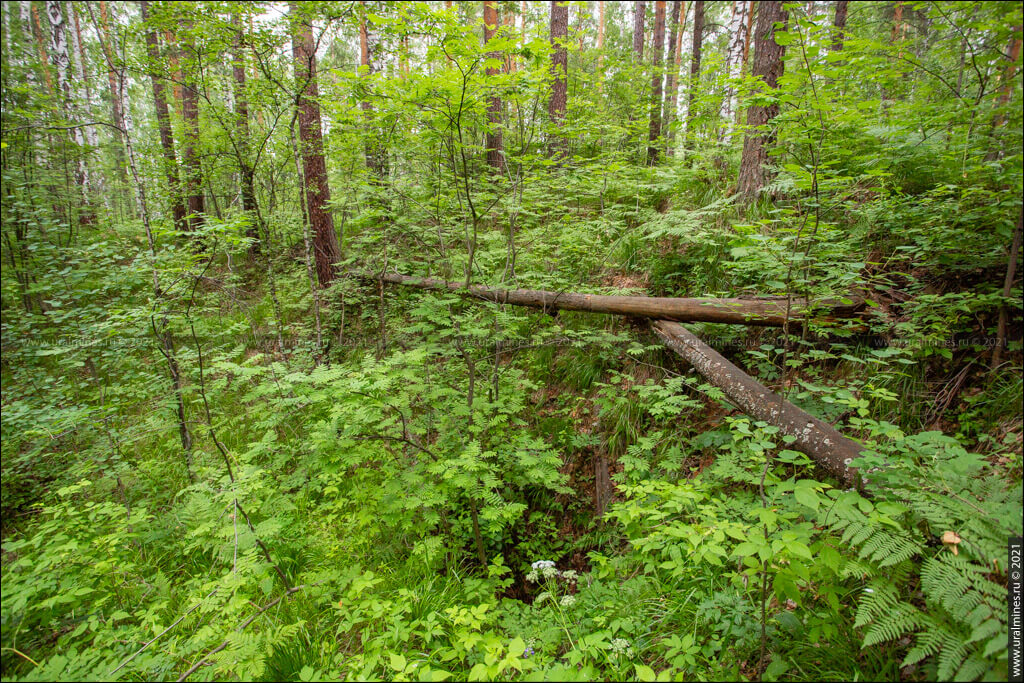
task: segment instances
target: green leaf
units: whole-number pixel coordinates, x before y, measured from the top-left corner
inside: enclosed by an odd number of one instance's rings
[[[638,680],[646,682],[652,682],[657,680],[657,677],[653,669],[648,666],[641,664],[634,665],[636,677]]]
[[[799,503],[816,511],[821,503],[817,492],[809,482],[799,481],[794,490],[794,496]]]

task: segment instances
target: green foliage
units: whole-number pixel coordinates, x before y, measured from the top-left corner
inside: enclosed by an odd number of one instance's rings
[[[1021,534],[1020,284],[1002,290],[1022,189],[1021,69],[1006,58],[1022,14],[1018,3],[902,3],[903,25],[888,2],[852,3],[842,51],[822,3],[787,3],[785,71],[775,92],[725,67],[732,3],[706,3],[703,67],[692,80],[683,54],[679,111],[661,141],[663,163],[647,166],[652,66],[633,55],[631,3],[607,3],[602,49],[592,3],[570,3],[567,118],[559,125],[546,114],[552,82],[548,3],[526,3],[526,16],[483,45],[480,3],[299,3],[296,11],[313,25],[330,210],[342,247],[341,275],[329,289],[311,281],[298,133],[291,17],[254,2],[151,3],[145,22],[131,3],[106,5],[4,3],[2,179],[2,583],[0,669],[5,680],[172,680],[191,670],[191,680],[965,680],[1006,678],[1005,538]],[[784,331],[698,323],[691,329],[760,381],[864,445],[862,491],[841,488],[772,425],[747,418],[632,319],[474,303],[457,294],[380,287],[357,276],[378,271],[421,274],[467,284],[608,294],[805,299],[815,316]],[[194,232],[179,231],[152,98],[151,76],[166,86],[176,158],[185,159],[183,108],[172,86],[196,83],[200,127],[195,141],[207,213]],[[745,107],[774,102],[767,188],[754,202],[735,195],[747,127],[720,115],[731,88]],[[81,32],[67,91],[60,90],[48,9]],[[115,124],[107,73],[126,74],[128,122],[77,138],[74,125]],[[236,106],[236,49],[246,76],[247,134]],[[504,169],[487,167],[486,134],[502,131]],[[1011,337],[997,368],[990,355],[1002,309]],[[240,180],[247,164],[254,174],[255,209],[243,211]],[[358,65],[364,20],[379,70]],[[863,300],[859,319],[832,319],[831,306]],[[127,171],[129,135],[142,187]],[[144,39],[152,29],[161,54],[151,60]],[[520,3],[501,2],[502,18],[522,12]]]

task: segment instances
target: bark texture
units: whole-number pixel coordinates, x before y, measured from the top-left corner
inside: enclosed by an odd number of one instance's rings
[[[321,287],[328,287],[336,276],[335,265],[340,259],[340,250],[332,216],[327,207],[330,197],[323,146],[318,93],[315,46],[310,23],[297,16],[297,3],[293,2],[289,4],[289,11],[293,18],[293,52],[296,80],[300,93],[297,101],[300,144],[302,153],[307,214],[313,235],[313,246],[318,280]]]
[[[519,289],[505,290],[478,285],[467,288],[463,284],[430,278],[422,278],[392,273],[379,276],[352,272],[355,277],[392,284],[434,291],[450,291],[466,298],[542,309],[546,311],[567,310],[622,315],[652,319],[685,322],[712,322],[782,327],[787,320],[785,299],[677,298],[603,295]],[[847,305],[827,301],[826,306],[834,317],[854,316],[861,306],[859,302]],[[788,319],[791,323],[803,318],[805,306],[797,300],[790,308]]]
[[[548,109],[551,122],[560,129],[563,124],[565,116],[567,99],[567,66],[568,62],[567,47],[568,5],[560,0],[551,3],[550,20],[550,39],[553,49],[551,69],[552,83]],[[567,153],[567,140],[559,133],[552,136],[548,152],[551,156],[562,157]]]
[[[504,161],[503,138],[501,126],[502,122],[502,98],[493,91],[488,100],[488,129],[486,135],[486,156],[488,166],[494,170],[500,172],[504,170]],[[497,2],[493,0],[484,2],[483,14],[484,26],[483,40],[485,47],[495,36],[499,26]],[[489,79],[500,75],[501,68],[494,66],[489,66],[486,70],[486,74]],[[491,51],[486,54],[488,58],[500,61],[502,56],[500,51]]]
[[[845,27],[847,22],[848,4],[848,0],[838,0],[836,3],[835,14],[833,26],[833,40],[830,49],[833,52],[842,51],[843,47]]]
[[[67,24],[61,3],[53,0],[48,0],[45,6],[51,29],[50,56],[56,68],[58,89],[62,112],[66,120],[76,121],[75,93],[70,78],[71,63],[69,48]],[[83,156],[85,141],[82,128],[76,126],[68,130],[68,137],[75,150],[72,155],[76,183],[79,187],[83,204],[87,203],[90,197],[88,167]],[[83,216],[83,221],[88,222]]]
[[[856,470],[849,465],[864,450],[859,444],[841,434],[830,425],[812,416],[755,380],[678,323],[657,321],[652,324],[653,329],[668,347],[688,361],[704,378],[723,391],[730,400],[751,417],[779,427],[781,435],[795,437],[796,441],[788,447],[806,454],[837,478],[847,483],[856,483]]]
[[[643,64],[643,53],[645,29],[646,2],[642,0],[635,0],[634,5],[633,47],[634,59],[634,63],[639,64]]]
[[[150,75],[161,146],[164,158],[163,169],[171,204],[173,218],[176,230],[183,231],[188,228],[185,219],[186,210],[181,193],[178,164],[175,149],[164,82],[157,75],[155,66],[161,63],[160,52],[156,32],[151,28],[146,28],[146,48],[150,66]],[[115,73],[112,68],[110,72],[111,86],[115,94],[116,110],[120,116],[120,97],[116,95],[117,86]],[[143,1],[140,5],[144,25],[149,20],[149,2]]]
[[[753,199],[758,194],[769,179],[768,152],[777,137],[770,127],[770,122],[779,114],[779,104],[771,104],[766,106],[753,105],[748,108],[747,119],[748,131],[745,137],[738,182],[738,192],[748,200]],[[775,25],[780,23],[780,30],[785,30],[787,15],[782,2],[766,1],[758,4],[758,16],[754,38],[755,50],[752,74],[761,81],[763,90],[775,90],[778,86],[778,80],[783,75],[785,47],[775,42]]]
[[[199,137],[199,128],[198,93],[195,75],[195,67],[182,69],[185,80],[182,84],[182,115],[184,124],[182,162],[184,174],[184,186],[188,209],[187,224],[191,232],[203,226],[205,210],[205,199],[202,184],[202,173],[198,149]]]
[[[652,86],[647,157],[648,165],[654,165],[658,163],[660,156],[661,118],[662,100],[662,84],[663,80],[662,63],[664,51],[665,32],[666,4],[665,0],[658,0],[655,4],[655,20],[652,45]]]

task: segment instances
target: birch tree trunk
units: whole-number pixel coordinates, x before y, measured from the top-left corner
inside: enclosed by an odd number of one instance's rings
[[[75,95],[71,85],[70,75],[71,63],[67,33],[67,24],[60,1],[46,0],[46,11],[51,29],[50,56],[56,68],[58,90],[64,119],[71,123],[77,123]],[[86,206],[90,199],[89,187],[90,181],[88,169],[84,157],[86,143],[82,127],[69,128],[68,137],[74,148],[74,158],[75,180]],[[82,222],[87,222],[87,210]]]
[[[32,41],[32,19],[31,15],[32,9],[30,0],[21,0],[19,3],[19,12],[20,28],[26,35],[25,42],[23,45],[23,50],[22,59],[26,65],[30,63],[31,59],[31,50],[28,46]],[[26,79],[30,87],[33,91],[37,85],[35,71],[31,68],[25,68]]]
[[[682,74],[681,67],[688,12],[687,3],[676,0],[680,8],[680,24],[678,28],[673,62],[670,68],[671,79],[668,98],[666,124],[667,129],[666,152],[668,157],[674,156],[675,150],[675,138],[677,126],[673,125],[679,114],[679,94]]]
[[[73,95],[77,110],[79,120],[85,122],[92,121],[91,111],[92,97],[89,75],[86,70],[87,65],[86,56],[81,39],[81,29],[75,3],[69,3],[68,8],[71,14],[71,21],[72,29],[71,33],[72,49],[75,55],[74,65],[77,87],[73,89]],[[82,129],[89,154],[98,149],[99,145],[97,127],[92,125],[87,125]],[[102,173],[87,178],[87,188],[91,193],[97,193],[107,201],[106,196],[103,191],[104,187]]]
[[[751,6],[746,0],[736,0],[733,5],[733,14],[730,26],[730,40],[726,64],[726,74],[727,82],[722,102],[720,117],[724,120],[724,125],[720,130],[719,142],[724,142],[731,136],[735,123],[738,100],[735,80],[741,77],[749,23]]]

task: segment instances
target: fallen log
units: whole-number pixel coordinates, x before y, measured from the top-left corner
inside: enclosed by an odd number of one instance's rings
[[[860,478],[850,463],[859,456],[862,447],[826,423],[812,416],[758,382],[675,321],[727,322],[754,325],[783,325],[785,320],[785,302],[771,302],[734,299],[682,299],[611,296],[559,293],[535,290],[502,290],[480,286],[465,287],[458,283],[393,274],[378,276],[352,274],[358,277],[429,290],[449,291],[471,299],[548,309],[574,310],[654,318],[652,328],[668,347],[690,362],[703,377],[719,388],[743,411],[753,417],[778,427],[781,434],[796,437],[791,449],[804,453],[844,483],[860,486]],[[798,318],[801,308],[789,316],[790,321]]]
[[[836,477],[848,484],[857,484],[857,471],[849,465],[863,450],[859,444],[841,434],[830,425],[812,416],[755,380],[679,324],[666,321],[655,321],[651,326],[667,346],[692,364],[703,377],[720,389],[741,409],[750,416],[778,427],[781,434],[793,436],[797,440],[788,447],[806,454]]]
[[[802,320],[807,307],[803,301],[793,301],[787,316],[787,301],[783,298],[761,299],[718,298],[676,298],[602,295],[519,289],[506,290],[473,284],[468,289],[461,283],[396,274],[371,275],[352,273],[356,277],[409,287],[435,291],[446,291],[468,298],[548,310],[565,310],[630,316],[679,322],[708,322],[781,327],[790,322]],[[839,302],[825,302],[832,317],[853,317],[863,302],[843,304]]]

